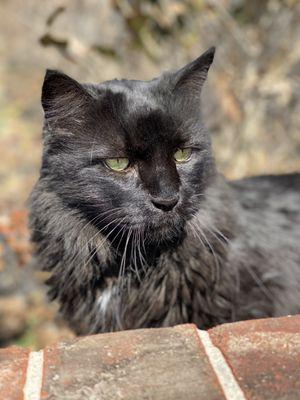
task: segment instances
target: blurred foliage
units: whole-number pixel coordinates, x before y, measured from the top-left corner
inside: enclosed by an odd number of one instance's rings
[[[38,341],[36,329],[38,323],[37,319],[34,317],[32,318],[28,318],[27,324],[24,332],[19,338],[15,340],[14,344],[17,346],[21,347],[25,347],[33,349],[36,349],[36,344]]]
[[[8,277],[8,269],[17,268],[28,277],[1,292],[5,285],[0,286],[0,317],[7,322],[0,327],[0,333],[12,332],[11,337],[19,336],[18,344],[37,348],[71,334],[55,317],[56,308],[46,304],[42,280],[18,255],[29,256],[28,237],[25,218],[10,211],[23,207],[38,174],[41,152],[42,111],[40,105],[40,91],[45,68],[59,69],[81,81],[96,82],[116,78],[150,79],[165,70],[180,67],[212,45],[217,45],[216,58],[205,89],[202,113],[211,132],[219,168],[228,178],[238,178],[250,174],[287,172],[300,169],[300,0],[143,0],[56,0],[40,2],[36,0],[2,0],[0,4],[1,13],[0,36],[0,146],[1,150],[0,173],[0,237],[4,238],[0,245],[0,274]],[[28,313],[24,319],[24,306]],[[15,313],[8,313],[14,307]],[[20,242],[21,248],[15,246]]]

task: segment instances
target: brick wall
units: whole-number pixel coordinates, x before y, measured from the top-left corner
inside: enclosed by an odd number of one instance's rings
[[[71,341],[58,344],[37,352],[12,347],[0,351],[0,400],[36,400],[40,399],[85,400],[151,399],[160,400],[175,399],[196,400],[222,400],[266,399],[300,400],[300,316],[280,318],[249,321],[223,325],[207,331],[198,330],[195,325],[182,325],[171,328],[147,329],[81,337]]]

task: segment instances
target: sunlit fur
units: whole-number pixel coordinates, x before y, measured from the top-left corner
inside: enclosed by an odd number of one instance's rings
[[[166,326],[192,321],[203,329],[223,322],[251,318],[283,315],[300,311],[300,175],[256,177],[229,183],[216,170],[209,136],[202,122],[200,111],[200,93],[215,53],[212,48],[179,71],[166,73],[150,81],[117,80],[96,84],[81,84],[58,71],[48,71],[43,85],[42,100],[45,116],[43,136],[44,148],[40,177],[32,193],[30,223],[38,265],[51,273],[48,283],[50,297],[59,301],[62,313],[78,334],[145,327]],[[127,156],[131,163],[125,171],[117,172],[106,167],[104,159]],[[179,148],[192,148],[191,158],[185,163],[175,163],[174,154]],[[157,206],[157,200],[179,199],[174,207]]]

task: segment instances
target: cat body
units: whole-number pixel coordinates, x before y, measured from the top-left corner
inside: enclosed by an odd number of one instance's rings
[[[48,283],[50,297],[60,302],[62,312],[76,333],[81,334],[147,327],[168,326],[192,321],[203,329],[225,322],[300,312],[300,174],[281,176],[261,176],[228,183],[216,170],[209,136],[202,122],[199,110],[200,93],[215,51],[211,49],[177,72],[165,74],[151,81],[112,81],[97,85],[82,85],[61,73],[52,70],[46,74],[41,101],[45,112],[43,159],[40,178],[31,196],[30,226],[39,264],[51,273]]]

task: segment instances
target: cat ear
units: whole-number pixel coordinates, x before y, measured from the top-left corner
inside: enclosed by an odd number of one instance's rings
[[[202,87],[205,81],[210,67],[213,61],[215,52],[215,47],[208,48],[208,50],[195,60],[185,66],[175,73],[175,86],[174,88],[175,92],[180,92],[185,91],[193,95],[200,95]]]
[[[92,100],[92,96],[88,93],[84,87],[75,80],[61,72],[54,70],[47,70],[43,83],[41,100],[45,115],[45,119],[49,122],[56,122],[56,123],[69,117],[78,117],[88,103]]]

